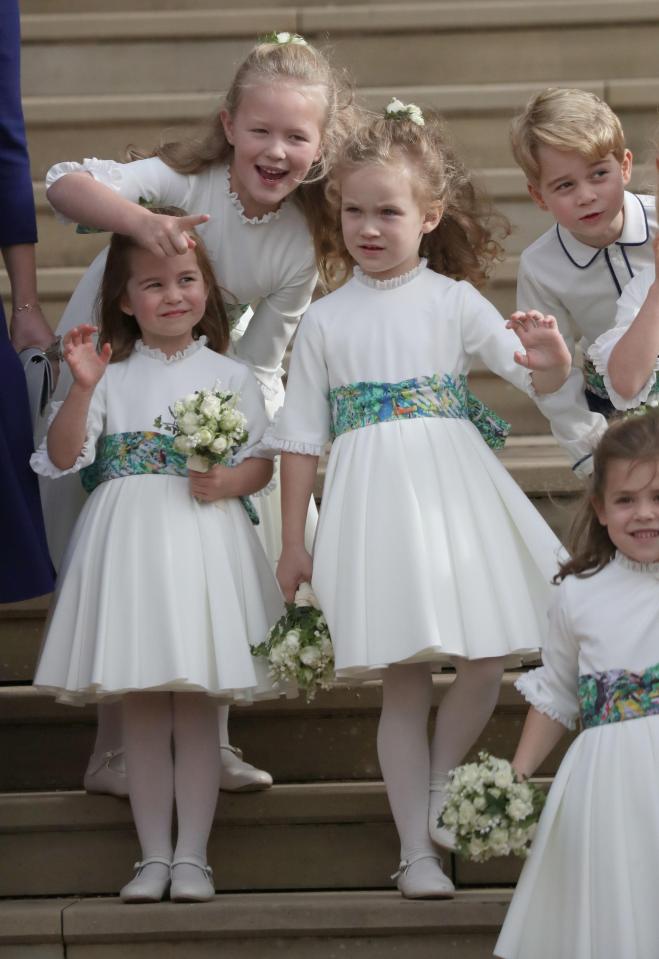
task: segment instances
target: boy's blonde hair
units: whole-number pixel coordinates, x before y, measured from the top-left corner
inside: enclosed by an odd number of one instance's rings
[[[454,279],[469,281],[478,288],[484,283],[495,260],[504,258],[501,241],[509,231],[508,221],[493,210],[488,198],[481,193],[449,142],[445,126],[440,116],[433,111],[423,109],[424,126],[402,117],[390,118],[381,115],[365,117],[346,139],[328,178],[327,195],[334,212],[334,226],[331,238],[332,248],[329,261],[334,282],[346,279],[351,273],[353,261],[344,243],[341,228],[341,179],[345,173],[364,165],[407,165],[413,170],[413,189],[420,206],[427,210],[439,209],[443,214],[439,225],[423,237],[419,254],[428,258],[428,268]]]
[[[580,89],[547,88],[530,98],[523,111],[512,120],[510,137],[513,156],[531,184],[538,186],[541,174],[537,151],[542,144],[563,151],[573,151],[588,160],[597,160],[611,153],[621,164],[626,148],[623,130],[619,119],[607,104],[594,94]]]

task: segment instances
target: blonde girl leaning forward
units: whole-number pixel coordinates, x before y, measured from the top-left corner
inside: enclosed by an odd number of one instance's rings
[[[506,959],[656,959],[659,936],[659,915],[656,902],[656,873],[659,856],[659,764],[659,412],[648,409],[647,413],[614,421],[595,452],[591,485],[573,529],[572,559],[561,566],[551,612],[549,634],[542,656],[544,666],[525,675],[516,684],[531,706],[513,764],[520,775],[529,777],[580,716],[582,730],[564,757],[557,773],[494,953]]]
[[[322,259],[326,218],[322,180],[351,111],[350,94],[323,54],[294,35],[279,34],[279,42],[258,43],[241,64],[219,110],[198,137],[162,145],[151,158],[124,164],[105,160],[59,163],[47,176],[49,201],[67,218],[94,227],[123,233],[158,256],[173,256],[187,250],[190,226],[198,225],[219,283],[245,312],[235,332],[234,355],[254,369],[271,415],[283,402],[281,361],[302,313],[308,305],[318,277],[316,262]],[[100,709],[98,735],[84,782],[89,790],[125,794],[119,708]],[[43,487],[46,521],[55,562],[61,553],[84,495],[76,478]],[[224,789],[240,790],[266,788],[273,782],[269,774],[244,762],[229,744],[226,708],[219,709]],[[96,258],[78,286],[62,318],[58,333],[91,319],[106,255],[105,250]],[[280,552],[280,515],[279,490],[255,500],[261,519],[258,531],[274,566]],[[152,204],[176,204],[191,215],[180,219],[156,214],[137,203],[140,198]],[[312,536],[314,517],[311,513],[307,537]]]
[[[394,103],[387,114],[358,129],[346,144],[330,179],[336,211],[335,254],[352,276],[340,289],[312,305],[303,322],[294,347],[285,406],[265,440],[283,452],[283,551],[277,574],[287,599],[300,581],[310,578],[326,616],[335,647],[337,674],[348,681],[383,677],[383,706],[378,733],[378,754],[401,845],[398,887],[407,898],[451,896],[453,885],[441,869],[435,840],[449,846],[453,837],[437,827],[449,770],[458,765],[485,725],[495,705],[506,656],[518,660],[543,642],[550,581],[560,544],[469,420],[466,375],[476,358],[529,394],[547,414],[565,414],[564,397],[544,395],[560,388],[570,370],[570,356],[552,318],[517,313],[509,325],[476,290],[498,249],[470,178],[447,145],[442,125],[436,116]],[[304,519],[320,452],[333,436],[313,560],[304,546]],[[440,706],[430,750],[426,732],[432,694],[431,668],[443,663],[455,666],[456,678]],[[480,423],[488,433],[492,417],[481,409]]]
[[[222,354],[229,344],[229,327],[212,269],[200,242],[183,254],[164,258],[137,246],[131,237],[114,235],[106,263],[101,302],[100,354],[96,352],[91,325],[76,327],[67,335],[65,356],[74,381],[32,463],[39,472],[54,477],[81,470],[90,495],[81,512],[63,559],[52,613],[34,682],[64,702],[81,703],[121,698],[130,800],[142,853],[136,877],[120,891],[124,902],[158,902],[169,890],[172,900],[208,900],[215,892],[205,857],[221,775],[216,700],[230,701],[274,694],[250,650],[283,606],[270,565],[239,497],[264,488],[272,474],[272,463],[259,452],[259,441],[267,422],[262,395],[249,368]],[[201,388],[213,389],[217,381],[237,395],[249,436],[230,466],[214,466],[208,473],[187,473],[185,457],[176,454],[171,435],[154,430],[154,421],[180,399]],[[173,805],[177,817],[177,842],[172,848]]]

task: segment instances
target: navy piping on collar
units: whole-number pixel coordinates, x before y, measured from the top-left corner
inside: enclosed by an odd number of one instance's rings
[[[630,263],[628,259],[627,254],[625,249],[625,245],[620,244],[620,249],[629,273],[631,279],[634,277],[634,273]],[[647,220],[646,225],[647,227]]]
[[[647,217],[647,213],[643,204],[637,194],[630,194],[636,199],[640,206],[643,214],[645,226],[645,237],[643,240],[636,242],[630,242],[623,244],[616,240],[616,245],[619,245],[623,251],[625,246],[640,246],[647,242],[649,235],[649,226]]]
[[[622,295],[622,288],[618,280],[614,270],[611,262],[609,253],[608,248],[604,248],[604,253],[605,261],[609,270],[609,272],[617,290],[618,296]]]
[[[625,252],[625,246],[640,246],[647,242],[649,235],[649,227],[646,210],[637,194],[629,194],[635,198],[640,206],[642,211],[645,225],[645,236],[643,240],[636,242],[621,243],[620,241],[615,241],[615,245],[619,246],[624,256]],[[603,248],[597,249],[593,256],[588,262],[583,265],[576,262],[569,253],[561,237],[559,225],[558,222],[555,227],[557,236],[559,243],[565,254],[572,264],[579,269],[586,269],[593,263]],[[634,276],[625,254],[625,261],[631,276]]]
[[[583,265],[579,264],[573,259],[563,241],[560,232],[559,224],[556,222],[555,230],[560,245],[569,261],[577,268],[582,270],[588,268],[600,254],[601,248],[597,249],[591,259]]]

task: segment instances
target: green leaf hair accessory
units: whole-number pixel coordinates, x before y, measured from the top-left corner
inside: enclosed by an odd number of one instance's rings
[[[425,121],[421,110],[416,104],[405,104],[394,96],[385,110],[385,117],[389,119],[407,119],[419,126],[425,126]]]
[[[262,38],[262,42],[282,45],[291,44],[295,45],[308,46],[307,42],[303,37],[296,33],[284,32],[272,32],[267,34]]]

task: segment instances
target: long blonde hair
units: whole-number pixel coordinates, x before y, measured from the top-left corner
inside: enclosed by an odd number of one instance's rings
[[[489,201],[477,188],[468,172],[449,143],[444,123],[438,114],[430,110],[423,110],[424,124],[420,125],[409,118],[378,116],[366,119],[345,140],[328,179],[327,194],[333,210],[331,242],[333,247],[328,258],[331,273],[337,280],[350,274],[353,261],[345,246],[341,230],[341,179],[345,172],[367,164],[403,163],[413,168],[415,192],[421,205],[429,209],[440,207],[443,212],[439,225],[422,239],[420,254],[427,257],[429,268],[454,279],[465,279],[478,287],[484,283],[494,262],[504,256],[501,241],[509,232],[508,220],[493,210]]]
[[[255,84],[297,83],[302,87],[316,87],[325,101],[325,119],[321,135],[321,154],[317,163],[313,164],[305,179],[293,193],[293,198],[303,212],[313,239],[316,258],[322,278],[326,278],[325,264],[329,249],[330,213],[324,191],[324,181],[345,135],[354,124],[357,110],[353,103],[353,89],[346,72],[333,67],[324,53],[309,44],[260,42],[250,52],[238,68],[220,107],[197,133],[180,140],[164,142],[152,153],[177,172],[188,175],[200,173],[215,164],[231,162],[234,147],[228,142],[220,116],[221,110],[226,110],[233,118],[238,110],[244,90]],[[146,155],[134,150],[129,154],[133,158]]]

